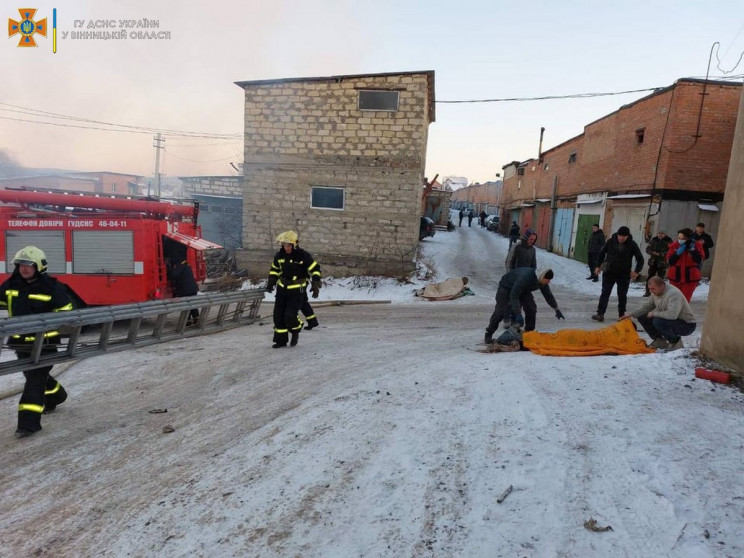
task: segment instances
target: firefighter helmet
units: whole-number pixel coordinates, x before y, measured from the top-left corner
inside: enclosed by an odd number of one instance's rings
[[[19,265],[23,264],[28,265],[34,265],[41,274],[47,270],[47,262],[46,257],[43,251],[37,247],[33,246],[26,246],[17,252],[13,260],[14,264]]]
[[[296,247],[298,243],[298,234],[294,231],[290,230],[279,234],[276,240],[283,244],[291,244]]]

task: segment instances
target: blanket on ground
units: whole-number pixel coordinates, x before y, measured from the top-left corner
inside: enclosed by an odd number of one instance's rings
[[[523,336],[523,346],[536,354],[554,356],[589,356],[610,354],[619,355],[654,353],[654,349],[648,348],[644,340],[640,338],[631,319],[625,319],[598,330],[568,329],[561,330],[551,333],[543,333],[535,331],[525,332]]]

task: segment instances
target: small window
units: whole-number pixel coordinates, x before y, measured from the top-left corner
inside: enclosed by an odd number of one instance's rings
[[[645,128],[640,128],[635,131],[637,144],[639,145],[644,143],[645,135]]]
[[[333,187],[313,186],[312,191],[311,208],[327,209],[344,210],[345,196],[344,188]]]
[[[571,152],[573,153],[570,153],[568,161],[569,164],[577,162],[576,161],[577,153],[575,152]]]
[[[524,167],[521,167],[517,169],[517,173],[519,176],[523,176],[524,174]]]
[[[111,192],[114,193],[116,193],[117,189],[116,183],[112,183],[112,188]]]
[[[373,90],[359,90],[359,110],[378,111],[397,111],[399,106],[399,91]]]
[[[543,168],[544,171],[548,171],[549,169],[549,163],[545,162],[547,163],[544,163]]]

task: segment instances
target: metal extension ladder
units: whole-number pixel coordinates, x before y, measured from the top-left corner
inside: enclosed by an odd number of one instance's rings
[[[54,313],[47,313],[0,319],[0,337],[4,340],[0,352],[0,375],[8,374],[119,351],[211,333],[254,323],[260,318],[259,311],[264,295],[263,288],[223,293],[213,293],[181,298],[123,305],[98,307]],[[35,336],[33,344],[24,345],[24,351],[30,350],[29,357],[17,358],[14,349],[12,335]],[[44,343],[43,332],[59,331],[62,339],[55,353],[43,351],[51,345]],[[191,309],[198,309],[200,314],[196,324],[187,325]]]

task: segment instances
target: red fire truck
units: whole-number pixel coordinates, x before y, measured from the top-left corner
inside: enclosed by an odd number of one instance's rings
[[[172,292],[166,277],[166,258],[175,261],[188,260],[198,283],[206,278],[205,251],[222,247],[201,238],[201,228],[197,225],[198,202],[181,205],[158,201],[66,193],[52,193],[10,189],[0,191],[0,258],[0,281],[5,280],[14,268],[12,261],[16,252],[24,246],[33,245],[42,249],[48,258],[48,273],[67,285],[78,306],[123,304],[172,297]]]

